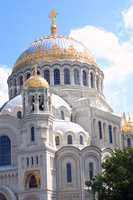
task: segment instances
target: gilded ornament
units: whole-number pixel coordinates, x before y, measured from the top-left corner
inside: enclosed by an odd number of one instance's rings
[[[125,114],[126,113],[123,113],[122,124],[122,132],[125,133],[129,133],[133,132],[133,121],[131,121],[130,115],[128,119],[127,118]]]
[[[37,74],[37,65],[35,65],[32,76],[25,82],[25,87],[28,88],[36,88],[36,89],[40,88],[44,88],[48,89],[49,88],[49,84],[48,83],[44,78]]]
[[[57,34],[57,30],[56,19],[55,21],[57,14],[56,10],[52,10],[49,15],[49,17],[51,20],[52,21],[51,26],[51,35],[54,36]]]

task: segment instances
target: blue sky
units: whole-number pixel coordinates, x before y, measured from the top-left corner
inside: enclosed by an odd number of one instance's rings
[[[49,34],[49,30],[50,22],[48,16],[49,11],[54,8],[57,10],[58,14],[57,22],[58,24],[59,33],[68,35],[70,32],[70,30],[78,27],[82,27],[86,25],[93,25],[106,28],[109,31],[118,32],[119,35],[120,21],[120,11],[129,5],[129,1],[123,1],[119,0],[115,1],[109,0],[95,0],[91,1],[87,0],[48,0],[25,0],[21,1],[15,0],[7,0],[1,2],[0,11],[0,21],[1,27],[0,36],[1,40],[0,57],[0,63],[3,64],[12,65],[21,52],[36,38],[40,36],[45,34]]]
[[[133,31],[133,16],[129,12],[133,5],[132,0],[119,0],[115,1],[111,0],[44,0],[25,0],[21,1],[15,0],[7,0],[5,1],[1,1],[0,12],[0,24],[1,28],[0,35],[1,41],[0,56],[1,74],[6,73],[5,69],[8,71],[5,66],[11,68],[20,54],[29,46],[32,41],[40,36],[49,34],[50,21],[48,15],[52,8],[57,10],[58,14],[57,21],[59,33],[65,35],[71,35],[87,45],[90,50],[92,50],[97,59],[98,63],[105,72],[105,74],[115,74],[115,68],[119,69],[120,62],[115,59],[115,50],[119,56],[119,50],[121,55],[126,54],[128,60],[130,60],[132,51],[131,47]],[[124,71],[120,77],[123,77],[119,79],[119,73],[118,75],[116,86],[115,83],[115,78],[110,78],[105,81],[105,91],[109,100],[113,105],[117,112],[124,111],[133,113],[132,98],[131,92],[132,88],[129,86],[133,84],[132,77],[132,70],[128,69],[129,73],[124,77]],[[108,44],[109,39],[114,46],[112,48],[111,56],[109,56],[109,49],[111,48],[111,44]],[[93,35],[100,38],[96,43]],[[114,90],[118,95],[112,98]],[[3,93],[0,93],[1,96],[5,94],[6,88],[5,88]],[[0,89],[5,82],[1,81]],[[97,49],[96,45],[104,46]],[[124,94],[124,100],[119,100]],[[81,31],[81,37],[79,37],[79,31]],[[108,40],[105,45],[101,44]],[[4,98],[1,97],[0,101],[2,102]],[[83,39],[82,35],[87,37]],[[95,44],[91,44],[93,40]],[[123,65],[122,70],[125,69]],[[107,50],[108,54],[105,54]],[[102,51],[102,54],[98,53]],[[132,64],[132,58],[130,63]]]

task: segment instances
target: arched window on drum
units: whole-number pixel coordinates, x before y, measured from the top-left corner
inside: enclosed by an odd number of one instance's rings
[[[70,70],[67,68],[65,68],[64,71],[64,84],[70,84]]]
[[[26,75],[26,80],[30,78],[31,75],[29,71]]]
[[[14,95],[15,97],[17,93],[17,89],[16,80],[15,78],[13,82],[14,91]]]
[[[109,136],[109,141],[112,145],[113,141],[112,128],[112,126],[111,125],[108,126]]]
[[[90,76],[90,82],[91,88],[94,88],[94,75],[91,71]]]
[[[48,82],[50,85],[50,72],[47,68],[45,71],[44,69],[44,77]]]
[[[23,85],[23,77],[22,74],[19,78],[19,83],[21,89]]]
[[[83,77],[83,85],[86,86],[87,86],[87,74],[85,70],[83,70],[82,79]]]
[[[0,139],[0,166],[12,165],[11,164],[11,142],[8,136],[1,136]]]
[[[59,85],[60,83],[60,70],[59,69],[55,69],[54,72],[54,85]]]
[[[74,81],[75,85],[79,85],[80,83],[80,79],[79,70],[78,69],[74,69]]]

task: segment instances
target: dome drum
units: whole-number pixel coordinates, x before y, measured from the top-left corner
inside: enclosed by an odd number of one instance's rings
[[[66,61],[64,62],[61,61],[57,62],[48,63],[45,65],[41,64],[38,68],[40,75],[46,79],[50,86],[51,87],[57,88],[57,86],[62,88],[63,87],[75,89],[81,87],[81,86],[87,89],[87,88],[97,89],[95,90],[102,94],[103,92],[103,81],[104,77],[103,73],[97,66],[93,65],[86,64],[78,62]],[[32,67],[30,70],[29,66],[26,71],[26,68],[17,73],[13,72],[9,78],[8,80],[9,90],[9,95],[10,99],[17,95],[21,93],[22,88],[22,84],[24,84],[27,79],[31,76],[32,72]],[[23,81],[19,82],[22,77]]]
[[[88,49],[81,43],[70,37],[59,35],[57,33],[57,28],[55,20],[57,13],[53,11],[52,16],[52,22],[51,27],[54,27],[54,31],[48,36],[44,36],[34,41],[20,56],[17,60],[15,64],[11,75],[8,80],[9,90],[9,95],[10,99],[21,93],[24,85],[28,84],[36,89],[38,86],[48,88],[48,84],[53,87],[58,88],[65,85],[68,90],[70,85],[72,89],[78,89],[80,86],[96,90],[98,93],[103,94],[103,74],[97,65],[94,57]],[[45,82],[41,78],[38,78],[42,80],[37,80],[38,83],[35,84],[35,81],[30,78],[32,69],[34,65],[38,65],[40,69],[40,75],[46,79]],[[48,83],[47,85],[46,80]]]

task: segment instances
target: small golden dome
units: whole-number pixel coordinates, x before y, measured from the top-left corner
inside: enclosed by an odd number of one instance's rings
[[[44,88],[48,89],[49,87],[49,85],[46,79],[45,79],[39,75],[36,74],[32,76],[26,81],[25,86],[27,88],[37,88],[35,89],[40,88]]]
[[[125,133],[129,133],[133,132],[133,122],[130,117],[130,115],[128,119],[126,117],[125,113],[123,113],[122,124],[122,132]]]

